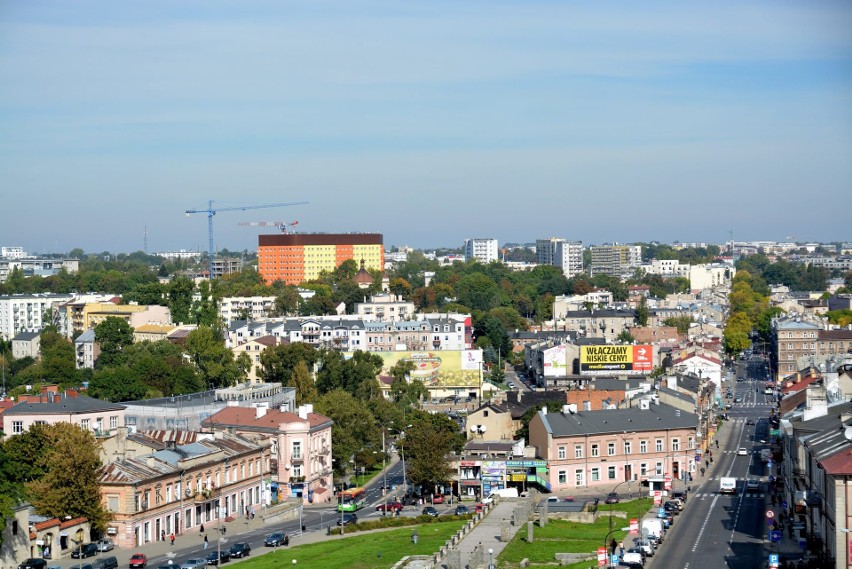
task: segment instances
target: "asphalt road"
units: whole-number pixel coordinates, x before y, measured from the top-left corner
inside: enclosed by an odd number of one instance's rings
[[[735,395],[741,394],[744,400],[729,411],[730,419],[723,428],[728,431],[722,437],[719,450],[713,450],[714,464],[704,479],[696,480],[684,511],[677,517],[665,540],[647,566],[656,569],[668,568],[689,569],[716,569],[726,567],[732,569],[752,569],[765,567],[768,553],[763,542],[767,534],[767,466],[760,461],[759,451],[766,446],[762,441],[768,439],[768,418],[770,406],[763,393],[763,381],[748,381],[735,384]],[[735,495],[719,494],[719,477],[737,477],[737,491]],[[749,477],[760,480],[759,490],[746,491],[746,481]],[[739,447],[746,447],[748,454],[742,457],[736,453]],[[757,422],[754,426],[747,425],[747,418]]]

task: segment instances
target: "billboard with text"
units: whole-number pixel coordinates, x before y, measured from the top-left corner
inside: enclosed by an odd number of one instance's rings
[[[410,379],[416,379],[422,381],[427,388],[450,388],[457,387],[464,388],[479,387],[481,383],[482,350],[471,350],[402,351],[382,352],[369,352],[382,357],[384,364],[381,374],[389,375],[391,368],[400,361],[411,361],[414,365],[414,369],[410,375]]]
[[[595,345],[595,346],[580,346],[580,373],[586,375],[596,375],[649,374],[653,369],[653,347],[649,345]]]

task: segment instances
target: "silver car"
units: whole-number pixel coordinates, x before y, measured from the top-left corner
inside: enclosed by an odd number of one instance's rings
[[[194,558],[190,559],[181,564],[180,569],[204,569],[207,563],[206,559],[202,558]]]
[[[104,538],[95,542],[98,549],[98,551],[104,552],[114,550],[114,544],[112,540],[108,538]]]

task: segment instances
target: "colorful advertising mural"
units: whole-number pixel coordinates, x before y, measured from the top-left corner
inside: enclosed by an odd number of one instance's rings
[[[580,346],[580,373],[586,375],[610,375],[623,373],[638,374],[649,374],[653,369],[653,347],[649,345],[598,345],[594,346]]]
[[[400,361],[406,360],[414,362],[415,368],[410,375],[411,379],[421,380],[427,388],[453,388],[457,387],[472,388],[479,388],[481,383],[480,377],[482,360],[482,350],[438,350],[436,351],[414,351],[370,352],[382,357],[385,362],[381,373],[387,375],[392,367]]]

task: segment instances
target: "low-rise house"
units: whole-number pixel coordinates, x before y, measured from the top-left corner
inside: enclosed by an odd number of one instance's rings
[[[281,344],[286,344],[290,342],[271,335],[268,335],[257,338],[245,342],[230,349],[236,358],[244,352],[251,359],[251,366],[248,370],[246,380],[251,383],[260,383],[262,370],[261,355],[266,349]]]
[[[23,433],[35,424],[53,424],[63,422],[72,423],[86,430],[92,431],[98,436],[105,436],[124,426],[125,406],[96,399],[73,390],[60,391],[54,386],[44,387],[40,395],[20,396],[18,404],[2,412],[3,434],[8,437]]]
[[[40,354],[40,346],[41,332],[19,332],[12,340],[12,356],[16,359],[21,359],[27,357],[38,359]]]
[[[467,435],[468,439],[499,441],[505,442],[513,440],[515,431],[511,413],[507,405],[499,405],[491,403],[485,403],[468,414],[466,422],[468,429]]]
[[[663,483],[666,478],[688,479],[697,468],[695,458],[698,453],[696,435],[697,415],[666,405],[658,405],[643,399],[640,406],[627,409],[592,411],[580,411],[573,405],[564,405],[560,412],[553,413],[546,409],[539,411],[529,424],[530,444],[537,449],[537,455],[548,462],[551,487],[553,491],[627,483]]]
[[[108,530],[117,547],[134,548],[149,542],[158,541],[171,534],[179,535],[204,524],[213,532],[212,524],[220,521],[220,517],[243,516],[247,509],[259,509],[271,503],[271,486],[266,483],[271,465],[270,447],[264,437],[219,432],[207,439],[181,445],[168,445],[163,449],[135,457],[118,458],[102,467],[99,477],[102,498],[112,517]]]
[[[221,431],[260,434],[270,441],[273,463],[271,471],[273,495],[280,499],[297,498],[313,502],[326,502],[333,499],[331,418],[313,412],[313,406],[309,404],[298,408],[296,413],[260,406],[253,408],[228,406],[202,422],[204,428],[216,433]]]
[[[75,349],[75,365],[77,369],[93,369],[96,361],[100,353],[100,345],[96,340],[94,329],[88,329],[77,337],[74,341]]]

